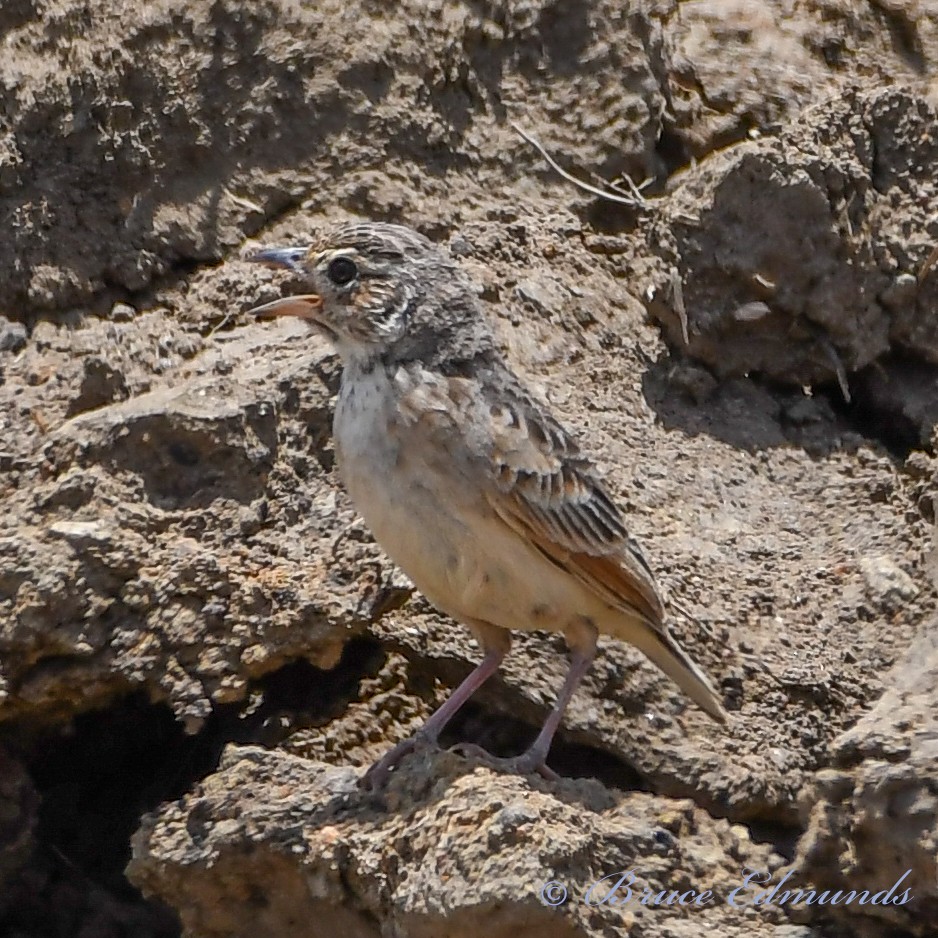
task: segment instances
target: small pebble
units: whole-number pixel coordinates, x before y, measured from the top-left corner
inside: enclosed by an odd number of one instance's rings
[[[27,344],[27,332],[26,327],[23,323],[15,322],[11,322],[0,315],[0,352],[10,351],[15,353],[22,349]]]

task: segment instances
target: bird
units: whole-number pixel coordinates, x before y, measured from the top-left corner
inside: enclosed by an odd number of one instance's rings
[[[570,653],[569,668],[554,705],[532,745],[518,757],[488,760],[506,771],[558,778],[545,762],[564,711],[595,657],[599,633],[622,640],[639,649],[715,721],[726,723],[725,708],[707,676],[671,635],[655,576],[605,485],[575,437],[521,381],[502,354],[472,280],[447,251],[410,227],[382,222],[347,222],[330,225],[307,244],[259,248],[247,260],[291,272],[280,298],[252,310],[260,317],[296,316],[331,342],[344,365],[332,423],[337,467],[352,502],[382,548],[434,607],[467,627],[482,649],[482,660],[413,736],[398,743],[368,769],[361,781],[366,788],[380,788],[404,758],[416,750],[439,747],[439,735],[465,702],[497,671],[510,648],[512,631],[546,630],[563,633]]]

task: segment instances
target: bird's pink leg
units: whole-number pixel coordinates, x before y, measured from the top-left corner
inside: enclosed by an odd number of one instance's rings
[[[575,650],[571,653],[571,662],[562,688],[556,703],[533,744],[523,753],[516,757],[500,759],[492,756],[480,747],[472,744],[462,744],[455,747],[456,751],[479,758],[494,768],[525,774],[535,772],[551,780],[558,780],[559,776],[546,765],[546,759],[556,732],[569,702],[595,657],[595,647],[587,651]]]
[[[363,787],[374,789],[383,786],[392,768],[404,757],[422,746],[436,746],[440,733],[463,705],[499,667],[505,656],[508,647],[504,642],[497,646],[488,648],[482,661],[453,692],[444,703],[413,736],[399,743],[366,771],[361,783]]]
[[[515,760],[508,760],[516,762],[518,771],[537,771],[545,774],[556,775],[546,768],[546,759],[556,732],[569,702],[590,666],[595,656],[595,650],[589,653],[576,650],[572,652],[570,665],[562,688],[554,708],[548,716],[538,736],[529,749]]]

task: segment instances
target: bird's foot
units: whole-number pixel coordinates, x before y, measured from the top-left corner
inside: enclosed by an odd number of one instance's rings
[[[461,743],[448,750],[465,757],[478,759],[488,766],[496,770],[514,774],[527,775],[536,773],[551,781],[560,781],[560,776],[546,765],[546,754],[532,748],[518,756],[507,758],[499,758],[494,756],[480,746],[470,743]]]
[[[364,789],[374,791],[384,786],[387,781],[391,771],[406,756],[418,751],[439,748],[437,742],[418,731],[416,734],[398,743],[381,758],[370,767],[362,777],[359,784]]]

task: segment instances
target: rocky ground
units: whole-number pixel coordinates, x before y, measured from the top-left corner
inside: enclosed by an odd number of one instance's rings
[[[704,0],[349,3],[15,0],[0,5],[0,498],[0,933],[12,936],[469,936],[764,936],[768,938],[927,936],[938,932],[938,623],[935,616],[938,378],[938,4],[932,0]],[[355,217],[407,222],[449,247],[475,279],[512,362],[595,453],[677,611],[673,629],[716,679],[732,721],[716,728],[631,649],[608,640],[571,707],[551,757],[561,783],[502,774],[452,753],[410,758],[377,795],[356,788],[363,767],[416,727],[479,658],[465,631],[435,613],[379,552],[336,481],[329,425],[340,369],[327,347],[298,324],[256,324],[246,310],[277,295],[275,277],[238,259],[248,239],[297,244],[328,221]],[[521,751],[550,707],[566,665],[561,639],[520,635],[502,673],[461,713],[446,741],[475,741],[503,755]],[[533,133],[567,169],[594,183],[646,182],[644,206],[597,199],[559,179],[511,124]],[[880,892],[880,901],[754,903],[757,893],[786,877],[788,888]],[[631,902],[585,901],[592,882],[632,870]]]

